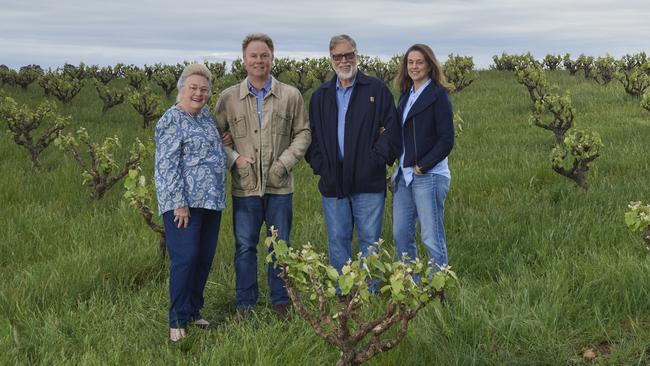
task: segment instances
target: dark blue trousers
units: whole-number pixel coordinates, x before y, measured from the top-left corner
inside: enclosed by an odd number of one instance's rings
[[[222,212],[213,210],[198,208],[190,208],[190,216],[188,228],[178,228],[174,220],[173,210],[168,211],[163,214],[163,218],[167,248],[170,261],[169,292],[170,296],[169,317],[169,328],[184,328],[191,319],[201,319],[200,310],[204,303],[203,293],[216,250]]]

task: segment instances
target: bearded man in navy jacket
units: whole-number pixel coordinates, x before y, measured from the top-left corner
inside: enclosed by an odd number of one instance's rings
[[[401,128],[391,92],[381,80],[363,74],[357,67],[357,53],[356,42],[349,36],[344,34],[332,37],[329,47],[332,66],[336,74],[330,81],[323,84],[312,94],[309,111],[312,142],[305,156],[315,174],[320,176],[319,187],[327,231],[330,264],[339,271],[352,256],[352,246],[353,230],[356,225],[360,253],[367,257],[370,247],[380,238],[383,220],[386,191],[386,165],[391,165],[402,152]]]

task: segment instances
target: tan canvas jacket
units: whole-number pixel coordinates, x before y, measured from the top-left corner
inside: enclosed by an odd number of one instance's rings
[[[285,194],[293,192],[293,179],[292,170],[295,165],[304,155],[311,141],[311,133],[302,95],[295,87],[283,83],[273,78],[270,92],[266,94],[263,103],[261,128],[258,121],[256,97],[248,89],[246,80],[223,91],[218,99],[214,112],[219,132],[230,131],[233,139],[233,148],[225,148],[232,174],[232,195],[237,196],[260,196],[267,193],[276,194]],[[251,157],[255,163],[238,169],[234,163],[239,155]]]

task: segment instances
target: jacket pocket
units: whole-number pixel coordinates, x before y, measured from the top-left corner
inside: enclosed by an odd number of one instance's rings
[[[291,115],[276,112],[274,115],[275,117],[273,120],[273,133],[276,135],[289,136],[291,132],[292,122],[293,119]]]
[[[281,162],[278,160],[274,162],[274,163],[269,170],[269,174],[267,183],[269,187],[280,188],[285,188],[289,186],[289,173]]]
[[[383,167],[387,164],[386,163],[385,159],[380,155],[373,150],[375,149],[371,149],[369,156],[369,160],[373,163],[372,164],[378,167]]]
[[[254,164],[247,164],[245,167],[239,168],[235,166],[232,177],[234,182],[234,186],[243,190],[252,190],[256,188],[257,182],[256,176],[254,170]]]
[[[246,118],[245,116],[241,116],[231,123],[231,128],[232,134],[234,138],[243,138],[245,137],[247,133],[247,129]]]

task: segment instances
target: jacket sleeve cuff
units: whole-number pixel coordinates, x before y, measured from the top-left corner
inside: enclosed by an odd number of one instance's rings
[[[165,204],[160,207],[160,212],[161,214],[165,212],[184,207],[189,206],[188,202],[182,194],[178,194],[169,192],[166,191],[167,199],[163,199]]]
[[[287,151],[284,152],[286,153],[281,154],[279,158],[278,159],[284,166],[286,168],[287,172],[290,172],[295,164],[297,163],[297,160]]]
[[[225,148],[226,153],[228,158],[227,161],[229,171],[232,168],[236,160],[240,155],[238,152],[230,148]]]

